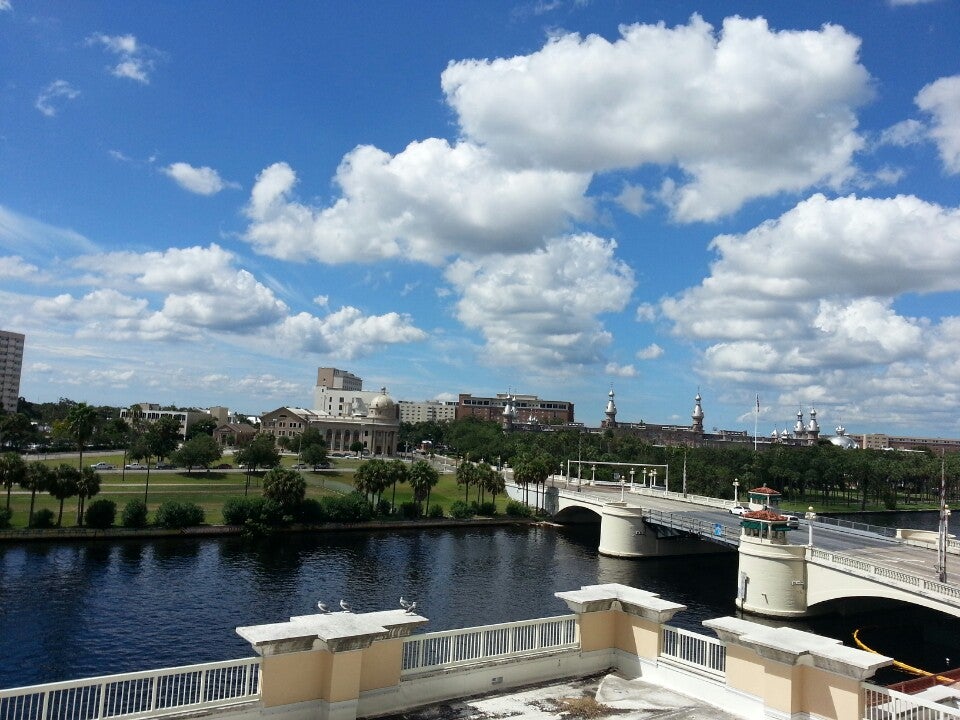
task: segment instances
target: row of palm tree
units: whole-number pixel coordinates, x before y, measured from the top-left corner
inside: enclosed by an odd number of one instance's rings
[[[462,461],[458,466],[456,472],[456,478],[457,484],[464,487],[464,501],[469,504],[469,495],[471,486],[476,488],[478,502],[483,503],[487,492],[491,495],[493,502],[496,502],[496,496],[505,492],[505,484],[503,475],[485,462],[475,463],[467,459]]]
[[[57,526],[61,526],[65,500],[74,497],[78,497],[77,514],[77,524],[82,526],[86,500],[100,492],[100,475],[90,467],[77,468],[63,462],[54,469],[40,461],[26,462],[15,452],[0,454],[0,483],[6,490],[6,511],[10,511],[11,493],[14,484],[31,493],[28,521],[28,527],[33,525],[36,496],[38,492],[47,492],[60,502]]]
[[[357,490],[365,495],[374,508],[378,506],[386,490],[392,487],[390,506],[392,514],[396,509],[396,485],[408,482],[413,492],[414,500],[417,504],[419,514],[429,513],[430,496],[432,489],[439,482],[439,474],[435,468],[427,462],[422,460],[409,465],[400,460],[388,461],[376,458],[361,464],[354,473],[354,485]],[[427,508],[422,507],[425,501]]]

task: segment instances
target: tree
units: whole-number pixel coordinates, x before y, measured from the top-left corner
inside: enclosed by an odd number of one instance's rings
[[[90,467],[84,467],[80,469],[80,477],[78,483],[78,503],[77,524],[83,526],[83,518],[85,509],[86,499],[95,496],[100,492],[101,480],[100,475]]]
[[[358,458],[360,456],[364,448],[364,443],[358,440],[350,444],[349,451],[357,453]]]
[[[420,460],[410,466],[408,479],[414,494],[414,499],[420,506],[426,499],[426,508],[425,512],[429,514],[429,502],[431,490],[439,481],[439,474],[435,468],[426,461]]]
[[[301,453],[301,458],[303,462],[315,468],[319,466],[324,465],[327,461],[327,452],[325,443],[320,444],[312,444],[303,449]]]
[[[303,502],[306,491],[306,482],[301,474],[288,468],[274,467],[265,474],[263,481],[263,493],[266,498],[273,501],[280,507],[282,515],[286,518],[292,517]]]
[[[45,492],[48,488],[52,480],[53,472],[47,465],[39,461],[34,461],[29,463],[25,472],[23,478],[20,482],[20,487],[31,492],[30,506],[28,517],[28,527],[32,527],[35,502],[36,492]]]
[[[27,416],[21,413],[10,413],[0,417],[0,450],[8,446],[21,451],[29,439],[37,433]]]
[[[492,494],[494,504],[496,501],[496,496],[505,490],[505,484],[502,475],[485,462],[477,465],[477,478],[476,483],[480,492],[480,502],[484,502],[484,493],[488,492]]]
[[[367,461],[358,467],[354,474],[354,485],[357,490],[367,496],[372,506],[376,508],[380,496],[389,484],[389,465],[386,461],[375,458]]]
[[[407,482],[409,478],[409,469],[406,463],[400,460],[394,460],[389,463],[388,472],[388,481],[392,484],[391,513],[396,513],[396,507],[395,502],[396,494],[396,488],[397,484]]]
[[[469,489],[471,485],[477,484],[478,477],[476,464],[464,459],[457,468],[456,473],[456,481],[458,485],[462,485],[465,489],[465,496],[464,501],[469,503]]]
[[[218,425],[218,421],[212,417],[200,419],[191,424],[188,429],[186,435],[186,441],[201,435],[205,435],[211,438]]]
[[[249,489],[251,472],[255,471],[258,467],[274,467],[280,464],[280,454],[275,446],[273,436],[267,433],[258,433],[247,445],[236,453],[235,457],[238,463],[246,467],[246,474],[245,497]]]
[[[514,479],[517,484],[521,484],[528,488],[530,483],[535,484],[536,492],[539,493],[539,484],[544,483],[550,472],[550,467],[544,457],[539,455],[522,455],[516,459],[514,466]],[[534,504],[539,508],[539,500]]]
[[[82,401],[71,407],[66,416],[64,426],[70,438],[75,442],[79,452],[79,467],[83,467],[83,452],[84,446],[93,433],[97,422],[96,410]]]
[[[14,484],[22,485],[23,480],[27,469],[27,465],[17,453],[12,452],[0,454],[0,482],[6,489],[6,510],[10,509],[11,490]]]
[[[210,435],[200,434],[184,442],[180,448],[172,453],[171,459],[175,464],[186,467],[189,474],[194,466],[199,466],[208,469],[210,464],[219,460],[222,456],[221,447]]]
[[[63,508],[65,499],[77,495],[79,490],[79,482],[81,471],[71,465],[62,462],[54,471],[54,472],[47,490],[55,499],[59,500],[59,509],[57,521],[57,527],[61,527],[62,523]]]

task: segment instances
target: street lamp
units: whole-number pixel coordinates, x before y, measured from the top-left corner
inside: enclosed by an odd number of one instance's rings
[[[654,488],[656,487],[657,468],[653,468],[650,472],[650,477],[651,487]]]
[[[621,490],[620,501],[622,504],[624,501],[625,479],[624,475],[621,474],[620,479]]]
[[[634,488],[635,468],[631,468],[630,473],[630,479],[631,491],[632,493]]]
[[[595,485],[595,475],[596,465],[592,463],[591,468],[591,486]]]
[[[643,487],[646,488],[648,487],[648,470],[645,466],[642,471],[643,477]]]
[[[734,501],[735,499],[735,504],[739,504],[739,496],[738,494],[739,482],[737,478],[733,481],[734,492],[735,490],[735,494]]]

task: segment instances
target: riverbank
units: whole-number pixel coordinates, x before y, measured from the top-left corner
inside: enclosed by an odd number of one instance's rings
[[[112,540],[143,539],[180,537],[224,537],[245,535],[246,529],[242,526],[218,525],[205,525],[180,529],[150,528],[137,529],[125,528],[111,528],[103,530],[83,527],[37,529],[16,529],[0,530],[0,543],[12,542]],[[272,534],[327,533],[354,531],[368,531],[373,532],[403,530],[441,529],[479,527],[524,526],[543,524],[538,520],[531,518],[500,517],[462,519],[444,518],[392,521],[378,520],[354,523],[328,523],[313,525],[298,524],[285,527],[270,528]]]

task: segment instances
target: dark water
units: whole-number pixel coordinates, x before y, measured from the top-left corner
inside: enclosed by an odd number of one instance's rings
[[[701,620],[733,614],[738,562],[736,553],[636,561],[599,557],[595,531],[563,532],[548,528],[479,528],[472,529],[297,535],[257,541],[234,538],[0,546],[0,688],[252,656],[252,648],[235,633],[235,627],[280,621],[313,611],[318,598],[334,605],[344,597],[360,611],[397,607],[400,594],[417,601],[419,612],[430,619],[427,632],[563,614],[568,610],[553,594],[590,584],[617,582],[639,587],[688,606],[672,623],[703,633]],[[933,628],[923,614],[902,608],[893,623],[888,615],[820,618],[796,625],[848,641],[851,628],[874,621],[903,628],[913,621]],[[936,645],[909,649],[917,663],[953,653],[960,661],[960,626],[953,620],[931,634]]]

